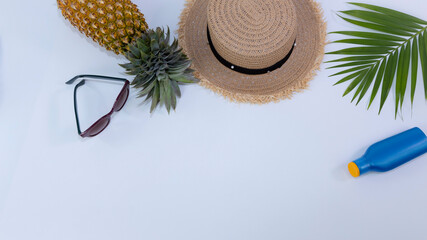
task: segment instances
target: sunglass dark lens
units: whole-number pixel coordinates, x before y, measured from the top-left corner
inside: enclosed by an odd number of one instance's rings
[[[114,110],[116,111],[120,111],[122,109],[126,102],[128,98],[129,94],[129,89],[125,87],[118,97],[114,106]]]
[[[108,126],[110,119],[108,118],[102,118],[93,125],[90,127],[89,131],[89,135],[92,137],[97,135],[101,132]]]

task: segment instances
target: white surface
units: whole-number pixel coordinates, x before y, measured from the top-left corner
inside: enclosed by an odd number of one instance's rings
[[[425,227],[427,222],[427,155],[393,171],[382,174],[371,174],[353,180],[346,171],[347,163],[360,156],[371,143],[415,126],[427,129],[427,106],[423,98],[421,80],[412,116],[408,103],[402,119],[394,120],[393,99],[389,100],[381,116],[377,115],[378,104],[366,112],[366,101],[357,107],[350,103],[350,97],[341,98],[346,86],[331,86],[338,79],[326,77],[333,72],[323,68],[308,90],[295,96],[294,100],[261,106],[233,104],[197,85],[184,87],[177,111],[168,115],[163,109],[150,115],[148,107],[132,96],[123,110],[114,116],[108,129],[96,138],[81,140],[76,133],[73,109],[72,87],[65,85],[65,81],[77,74],[86,73],[123,76],[123,69],[117,65],[125,60],[107,52],[78,33],[61,17],[54,0],[32,1],[2,1],[0,12],[0,240],[57,240],[74,239],[132,240],[141,239],[158,240],[181,239],[185,240],[336,239],[406,239],[417,240],[426,239]],[[136,0],[151,27],[169,25],[175,31],[184,0]],[[329,31],[353,28],[337,18],[334,12],[350,8],[342,0],[321,0],[329,26]],[[425,19],[425,1],[365,0],[372,3],[401,10]],[[86,96],[109,98],[116,93],[104,93],[100,85],[88,86]],[[82,107],[82,116],[92,111]],[[327,46],[328,52],[339,46]],[[89,101],[99,107],[101,101]]]

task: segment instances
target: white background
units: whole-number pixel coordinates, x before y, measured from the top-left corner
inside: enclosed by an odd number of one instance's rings
[[[76,133],[73,106],[73,87],[63,83],[77,74],[87,73],[126,77],[118,63],[125,63],[124,59],[104,50],[75,30],[61,15],[54,0],[25,1],[1,1],[0,14],[0,240],[73,240],[77,239],[130,240],[217,240],[348,239],[426,239],[427,213],[427,155],[388,173],[366,175],[355,180],[347,173],[346,164],[359,157],[370,144],[415,126],[427,130],[427,107],[423,93],[421,79],[413,111],[407,101],[403,114],[394,120],[394,95],[389,99],[382,114],[377,116],[378,98],[371,110],[366,111],[366,100],[356,107],[350,103],[351,97],[342,98],[346,85],[332,87],[339,78],[328,78],[334,71],[323,69],[306,90],[287,101],[261,106],[229,103],[221,97],[197,85],[183,87],[183,96],[176,111],[169,115],[162,109],[150,115],[148,105],[141,104],[134,91],[124,109],[113,117],[111,124],[100,136],[82,140]],[[100,114],[108,112],[120,86],[92,82],[83,87],[79,99],[82,123],[85,127]],[[177,29],[178,17],[184,5],[184,0],[135,0],[151,27],[169,25],[173,31]],[[337,11],[351,8],[342,0],[321,0],[330,31],[355,29],[335,16]],[[400,10],[425,19],[425,0],[365,0],[372,3]],[[327,52],[342,46],[327,45]]]

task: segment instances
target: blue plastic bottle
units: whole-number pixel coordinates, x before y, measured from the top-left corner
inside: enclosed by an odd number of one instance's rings
[[[414,128],[394,136],[377,143],[376,143],[369,147],[365,154],[360,158],[352,162],[348,165],[348,169],[353,177],[357,177],[370,171],[383,172],[391,170],[409,161],[422,155],[427,152],[427,138],[423,131],[418,128]]]

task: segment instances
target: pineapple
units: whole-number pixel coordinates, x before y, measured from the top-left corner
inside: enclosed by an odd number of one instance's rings
[[[178,44],[178,40],[174,39],[170,45],[170,29],[166,32],[159,27],[155,29],[149,29],[134,43],[129,45],[130,50],[125,55],[129,63],[120,65],[126,69],[127,74],[136,76],[132,83],[135,88],[140,89],[139,97],[146,97],[146,101],[151,99],[151,113],[155,110],[158,105],[164,105],[169,113],[171,109],[175,110],[177,102],[177,98],[181,97],[181,93],[179,85],[199,82],[193,76],[193,70],[190,69],[191,61],[182,51]]]
[[[191,62],[179,46],[177,38],[171,42],[169,27],[167,32],[160,28],[149,29],[142,14],[130,0],[56,0],[64,16],[68,20],[83,33],[106,48],[126,57],[129,62],[121,65],[125,69],[127,74],[136,76],[132,82],[133,87],[139,90],[139,97],[146,97],[146,101],[151,101],[151,113],[161,104],[169,111],[176,108],[177,100],[181,95],[179,85],[198,82],[194,77],[190,68]]]
[[[112,50],[117,54],[124,54],[129,50],[128,45],[135,41],[148,27],[143,15],[138,9],[136,5],[129,0],[57,0],[58,6],[61,10],[64,17],[70,21],[72,25],[76,27],[83,33],[108,50]]]

